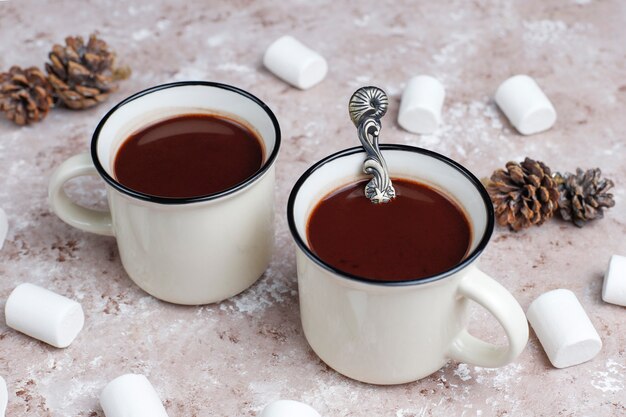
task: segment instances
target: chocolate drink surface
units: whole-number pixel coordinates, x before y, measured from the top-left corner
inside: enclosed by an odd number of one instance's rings
[[[236,121],[221,116],[206,114],[186,114],[173,117],[151,124],[132,134],[119,148],[114,163],[114,171],[117,180],[127,187],[139,192],[159,197],[178,198],[191,198],[220,192],[238,184],[250,177],[259,170],[263,162],[263,146],[259,138],[249,129]]]
[[[313,210],[308,220],[307,235],[309,246],[314,253],[327,263],[341,271],[367,279],[379,281],[404,281],[425,278],[445,271],[457,265],[467,253],[471,239],[471,227],[461,208],[442,193],[426,185],[404,179],[392,179],[398,197],[386,204],[374,204],[363,194],[367,180],[352,183],[332,192],[323,198]]]

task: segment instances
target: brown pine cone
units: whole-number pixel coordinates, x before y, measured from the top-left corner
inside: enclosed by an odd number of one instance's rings
[[[597,168],[584,171],[577,167],[576,174],[566,173],[562,175],[557,174],[555,179],[559,186],[560,197],[559,204],[559,211],[562,218],[567,221],[572,221],[577,227],[582,227],[589,221],[603,217],[603,209],[613,207],[615,203],[613,195],[607,191],[614,186],[613,180],[601,178],[601,170]]]
[[[128,73],[121,73],[114,69],[115,55],[108,47],[106,43],[92,33],[87,44],[85,44],[82,37],[67,37],[65,41],[66,46],[55,44],[49,55],[50,63],[44,64],[49,75],[49,80],[55,92],[56,98],[66,106],[72,109],[84,109],[94,106],[108,98],[109,94],[117,89],[116,80],[128,77]]]
[[[552,217],[558,206],[559,195],[558,187],[552,176],[550,168],[541,162],[526,158],[522,163],[508,162],[505,169],[498,169],[492,175],[487,187],[494,206],[497,223],[501,226],[509,226],[512,230],[517,231],[532,225],[541,225],[548,219]]]
[[[24,125],[42,120],[47,114],[53,104],[52,91],[51,87],[46,78],[45,74],[39,69],[35,67],[24,69],[17,66],[12,66],[8,72],[0,73],[0,110],[5,112],[7,118],[19,125]]]

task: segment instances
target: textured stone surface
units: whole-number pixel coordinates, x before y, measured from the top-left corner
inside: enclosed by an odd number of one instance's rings
[[[626,255],[625,140],[626,78],[624,32],[626,5],[618,0],[441,2],[309,2],[233,1],[218,5],[197,1],[178,2],[26,1],[0,1],[0,66],[41,64],[52,44],[71,34],[87,35],[97,29],[135,73],[107,103],[88,111],[53,110],[44,122],[24,129],[0,120],[0,204],[10,219],[9,235],[0,255],[0,308],[15,285],[29,281],[81,301],[86,314],[86,326],[70,348],[58,350],[6,328],[0,311],[0,372],[9,385],[8,416],[103,416],[96,397],[107,381],[124,373],[146,373],[164,401],[170,416],[255,416],[269,402],[284,397],[312,404],[323,416],[622,416],[626,414],[626,309],[601,302],[602,277],[611,253]],[[605,345],[593,361],[560,371],[552,368],[533,333],[527,348],[516,363],[492,371],[454,362],[420,382],[394,387],[376,387],[353,382],[328,369],[308,347],[300,328],[293,249],[284,216],[287,193],[303,169],[327,154],[358,143],[346,110],[347,100],[356,88],[369,83],[383,87],[391,96],[390,111],[384,120],[383,141],[423,146],[458,160],[482,178],[510,159],[521,160],[526,154],[560,170],[599,166],[616,181],[615,206],[603,219],[581,230],[558,220],[517,234],[498,229],[482,259],[482,267],[515,294],[524,308],[539,294],[558,287],[570,288],[583,304]],[[181,307],[159,302],[135,287],[122,269],[114,239],[87,234],[71,228],[50,213],[46,200],[47,181],[53,169],[69,156],[86,150],[96,122],[117,100],[154,84],[185,79],[215,80],[241,86],[266,101],[278,115],[285,141],[277,166],[276,256],[265,276],[250,290],[217,306]],[[518,72],[532,75],[555,105],[559,116],[554,129],[531,137],[518,136],[490,99],[499,82]],[[329,60],[329,76],[310,91],[294,90],[261,67],[264,47],[287,32],[321,53]],[[408,78],[421,72],[437,76],[447,88],[442,127],[434,134],[420,137],[400,130],[396,123],[400,95]],[[490,340],[503,340],[498,327],[482,309],[473,309],[473,332]],[[100,181],[82,180],[69,185],[74,197],[85,203],[103,198]]]

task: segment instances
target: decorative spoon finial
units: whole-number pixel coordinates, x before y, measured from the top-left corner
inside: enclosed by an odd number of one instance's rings
[[[388,97],[382,89],[372,86],[359,88],[352,96],[349,102],[349,111],[351,119],[357,128],[360,141],[367,154],[363,167],[364,173],[374,176],[365,187],[365,195],[374,203],[387,203],[396,196],[395,190],[391,182],[385,160],[379,148],[379,136],[382,126],[380,120],[386,113],[388,106]]]

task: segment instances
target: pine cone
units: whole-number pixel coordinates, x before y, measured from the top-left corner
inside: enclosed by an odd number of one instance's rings
[[[0,73],[0,110],[5,112],[7,118],[19,125],[23,125],[42,120],[47,114],[53,103],[52,92],[51,87],[42,71],[35,67],[24,69],[17,66],[12,66],[8,72]]]
[[[562,218],[567,221],[572,221],[577,227],[582,227],[589,221],[603,217],[603,209],[613,207],[615,204],[612,193],[606,192],[615,185],[611,179],[601,178],[601,170],[597,168],[584,171],[578,167],[575,175],[571,173],[557,174],[555,179],[559,186],[560,197],[559,204],[559,211]]]
[[[49,55],[50,63],[44,64],[49,75],[49,80],[55,91],[56,97],[66,106],[72,109],[84,109],[94,106],[108,98],[109,94],[117,89],[116,80],[127,77],[129,73],[120,73],[114,68],[115,54],[109,50],[106,43],[92,33],[87,44],[85,44],[82,37],[67,37],[65,41],[66,46],[55,44]]]
[[[557,184],[552,177],[550,168],[541,162],[526,158],[522,163],[508,162],[505,169],[498,169],[492,174],[491,179],[487,184],[487,188],[495,208],[496,222],[501,226],[508,225],[512,230],[517,231],[532,225],[540,225],[553,216],[558,206],[559,193]]]

